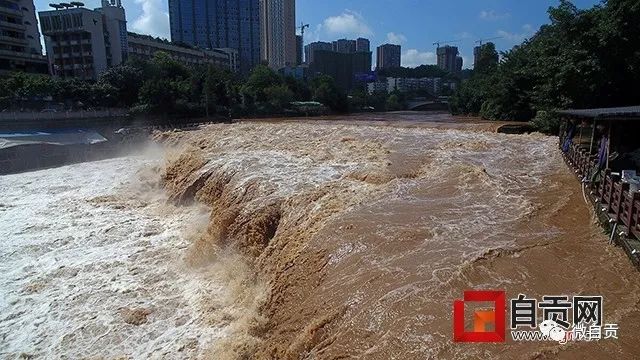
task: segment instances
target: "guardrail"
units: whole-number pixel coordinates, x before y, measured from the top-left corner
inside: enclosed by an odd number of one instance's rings
[[[593,170],[597,165],[597,156],[590,153],[588,149],[582,147],[578,144],[571,144],[564,156],[567,163],[574,168],[576,174],[588,187],[595,199],[596,211],[600,212],[608,218],[613,227],[610,242],[616,236],[623,235],[640,240],[640,192],[630,186],[630,184],[622,181],[620,174],[613,174],[610,168],[602,170],[602,176],[594,179],[589,179]],[[562,137],[560,144],[565,143]],[[617,229],[621,233],[615,233]]]

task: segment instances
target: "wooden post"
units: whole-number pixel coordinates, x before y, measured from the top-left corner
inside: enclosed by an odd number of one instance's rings
[[[591,138],[589,154],[591,155],[592,153],[595,136],[596,126],[596,120],[594,117],[592,129],[592,134]]]
[[[608,132],[608,137],[607,141],[608,141],[607,145],[606,160],[606,167],[608,170],[609,166],[609,158],[611,147],[611,136],[612,122],[610,122]]]
[[[583,131],[583,122],[581,122],[580,129],[579,139],[578,144],[581,145],[582,145]]]

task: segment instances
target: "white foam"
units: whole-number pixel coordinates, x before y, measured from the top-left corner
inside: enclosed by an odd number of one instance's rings
[[[74,165],[28,173],[0,177],[0,284],[0,357],[16,357],[24,353],[46,358],[61,357],[73,358],[129,356],[135,358],[197,358],[218,338],[225,336],[225,329],[207,324],[202,303],[211,303],[224,296],[225,290],[216,279],[206,278],[185,266],[181,258],[189,242],[183,235],[186,227],[197,222],[200,213],[192,209],[165,209],[161,203],[152,203],[147,206],[126,206],[127,196],[112,202],[91,202],[87,200],[100,196],[121,195],[130,182],[135,182],[135,172],[144,165],[154,164],[155,160],[142,157],[131,157]],[[122,308],[151,310],[146,323],[138,326],[125,323],[121,312]]]

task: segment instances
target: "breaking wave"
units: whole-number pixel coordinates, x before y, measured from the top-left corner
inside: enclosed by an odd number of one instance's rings
[[[40,356],[95,357],[248,359],[361,358],[496,358],[562,356],[567,350],[556,344],[508,343],[499,348],[457,346],[451,339],[451,305],[467,289],[507,289],[508,295],[585,293],[604,295],[609,319],[631,334],[640,330],[639,293],[635,272],[618,251],[610,249],[592,222],[574,178],[563,165],[554,139],[537,134],[518,136],[488,132],[494,125],[440,122],[433,128],[411,122],[410,115],[398,115],[403,122],[396,124],[322,120],[302,122],[262,122],[207,126],[197,131],[156,133],[155,137],[167,152],[160,156],[117,159],[0,178],[0,190],[10,195],[0,203],[0,220],[2,236],[11,239],[2,250],[3,295],[0,337],[2,356]],[[613,344],[570,344],[571,356],[611,354]],[[621,358],[634,358],[639,342],[623,342],[617,351]]]
[[[249,330],[255,337],[249,345],[240,343],[227,354],[232,358],[277,358],[281,359],[358,357],[383,359],[409,355],[416,358],[474,356],[480,353],[453,348],[450,341],[451,302],[469,287],[544,289],[544,283],[524,281],[540,274],[533,263],[527,264],[530,255],[540,251],[550,253],[570,235],[576,225],[569,222],[557,223],[557,212],[573,205],[571,179],[555,149],[555,140],[541,135],[516,136],[455,129],[439,129],[321,123],[251,123],[229,126],[212,126],[191,134],[163,134],[163,141],[184,149],[168,165],[162,181],[172,200],[203,203],[212,208],[206,232],[197,239],[191,251],[192,262],[199,262],[208,252],[231,248],[245,256],[255,274],[265,282],[266,295],[259,309],[260,318]],[[587,218],[586,228],[594,231]]]

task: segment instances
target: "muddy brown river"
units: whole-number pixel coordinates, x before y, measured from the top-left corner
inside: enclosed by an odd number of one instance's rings
[[[165,230],[180,222],[191,236],[174,242],[181,245],[175,256],[166,252],[166,241],[153,237],[141,252],[159,251],[146,269],[168,287],[138,299],[138,307],[154,309],[153,295],[161,292],[166,303],[174,293],[180,314],[188,314],[187,326],[173,332],[166,326],[176,321],[161,301],[154,310],[164,315],[159,321],[152,312],[143,324],[127,330],[137,337],[117,354],[137,358],[176,354],[191,358],[232,359],[477,359],[612,358],[633,360],[640,351],[639,275],[619,248],[610,246],[582,197],[580,184],[563,161],[554,138],[538,134],[516,135],[496,134],[496,124],[438,114],[400,113],[300,120],[275,119],[206,126],[197,131],[156,134],[155,138],[169,151],[156,173],[163,191],[162,204],[171,204],[171,217],[154,209],[153,224]],[[545,295],[601,295],[604,299],[604,322],[619,325],[618,338],[587,342],[513,341],[508,328],[506,343],[478,344],[453,342],[453,304],[467,290],[504,290],[508,300],[521,294],[540,299]],[[161,333],[158,352],[146,345],[144,353],[135,348],[145,344],[144,327]],[[190,223],[183,209],[207,209],[205,219]],[[186,355],[171,345],[172,335],[178,345],[195,338]],[[57,347],[51,346],[39,354],[55,356]],[[131,243],[132,234],[115,232]],[[17,186],[0,178],[0,185]],[[100,342],[78,342],[89,347]],[[24,331],[14,324],[10,331]],[[128,267],[126,256],[119,260]],[[163,265],[172,271],[158,271]],[[112,295],[105,291],[104,302]],[[111,315],[116,324],[121,317]]]

